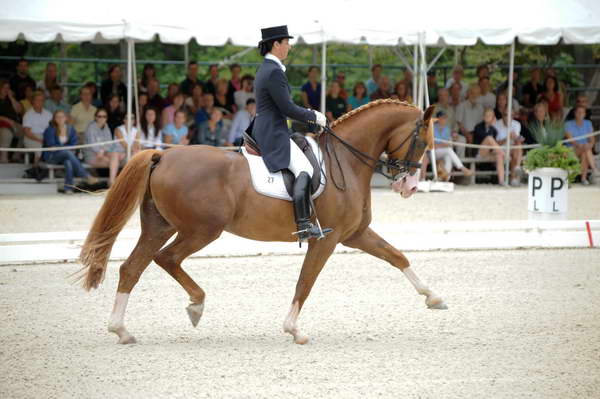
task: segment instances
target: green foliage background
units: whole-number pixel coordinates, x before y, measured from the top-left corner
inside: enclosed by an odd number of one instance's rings
[[[568,147],[558,143],[552,147],[548,146],[543,146],[529,151],[524,162],[525,170],[532,171],[539,168],[560,168],[566,170],[568,173],[568,179],[571,184],[580,173],[581,168],[580,163],[572,147]]]

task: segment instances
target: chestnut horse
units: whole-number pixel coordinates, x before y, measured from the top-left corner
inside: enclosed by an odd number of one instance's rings
[[[148,150],[135,155],[127,164],[109,191],[81,250],[80,261],[83,266],[78,277],[85,289],[96,288],[103,280],[110,252],[118,234],[139,205],[141,216],[141,235],[134,250],[121,266],[117,293],[108,329],[118,335],[120,344],[137,342],[124,326],[124,317],[129,295],[142,273],[152,260],[174,278],[189,295],[191,303],[186,309],[193,325],[197,325],[204,307],[205,293],[181,267],[182,261],[218,238],[225,231],[253,240],[293,242],[295,228],[292,204],[287,201],[271,198],[257,193],[252,185],[247,161],[241,154],[207,146],[181,146],[164,151]],[[325,263],[339,242],[351,248],[357,248],[386,261],[403,272],[420,294],[426,296],[426,306],[435,309],[446,309],[444,302],[421,282],[409,265],[405,256],[370,229],[371,215],[371,178],[374,172],[374,161],[387,151],[389,160],[411,161],[406,174],[391,168],[395,181],[391,186],[405,198],[415,192],[418,181],[417,166],[427,147],[433,147],[432,106],[425,113],[411,105],[394,100],[378,100],[351,111],[332,124],[335,134],[323,133],[317,138],[326,162],[327,187],[315,202],[316,212],[322,224],[335,229],[326,238],[310,241],[297,284],[290,311],[284,322],[283,330],[292,335],[295,343],[304,344],[309,339],[300,333],[297,324],[299,313]],[[164,244],[177,232],[176,238],[163,248]]]

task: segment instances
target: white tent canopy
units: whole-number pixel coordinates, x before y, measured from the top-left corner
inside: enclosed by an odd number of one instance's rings
[[[306,43],[320,43],[324,40],[348,43],[367,43],[375,45],[417,44],[417,33],[424,33],[426,45],[474,45],[479,38],[486,44],[509,44],[516,38],[524,44],[556,44],[561,38],[567,43],[600,43],[600,2],[596,0],[508,0],[500,3],[484,4],[463,0],[418,2],[390,2],[378,0],[342,0],[336,1],[304,0],[292,10],[279,0],[266,0],[254,3],[230,1],[226,3],[181,2],[170,5],[160,1],[115,1],[31,0],[24,2],[0,0],[0,41],[13,41],[20,37],[33,42],[46,42],[60,40],[71,42],[128,39],[139,41],[153,40],[156,36],[165,43],[184,44],[195,38],[200,45],[222,45],[228,42],[240,45],[254,46],[260,39],[260,27],[287,24],[292,34],[301,36]]]

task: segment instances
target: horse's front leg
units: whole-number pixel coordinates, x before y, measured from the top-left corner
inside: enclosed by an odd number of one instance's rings
[[[308,337],[300,333],[297,325],[297,321],[300,311],[312,288],[318,276],[337,244],[338,237],[330,234],[327,238],[320,240],[311,240],[302,267],[299,278],[297,282],[295,294],[292,303],[290,311],[284,322],[283,327],[284,331],[292,335],[295,343],[300,344],[306,344],[308,341]]]
[[[411,268],[409,263],[405,256],[397,249],[391,245],[369,228],[359,235],[355,236],[342,243],[348,247],[360,249],[369,254],[388,262],[393,266],[401,270],[414,287],[419,294],[426,296],[426,304],[429,309],[448,309],[441,297],[438,296],[422,282]]]

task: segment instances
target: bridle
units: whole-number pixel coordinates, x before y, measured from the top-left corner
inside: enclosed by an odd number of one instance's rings
[[[330,144],[326,137],[332,136],[337,140],[362,163],[374,170],[374,172],[382,175],[393,182],[399,181],[410,175],[416,174],[416,169],[420,169],[422,165],[420,162],[415,162],[410,160],[415,151],[417,142],[419,140],[419,133],[423,125],[423,121],[419,120],[410,135],[403,139],[400,144],[390,151],[384,151],[388,157],[385,161],[374,158],[367,154],[357,149],[340,137],[328,126],[323,127],[323,133],[326,133],[325,142],[325,147],[331,163],[331,151]],[[393,154],[401,149],[406,143],[410,140],[408,150],[403,160],[390,158]],[[335,150],[332,150],[341,173],[344,183],[342,188],[336,183],[332,173],[332,179],[337,188],[343,191],[345,190],[345,177]],[[383,167],[394,172],[387,174],[383,171]],[[411,173],[409,168],[415,168],[415,171]]]

